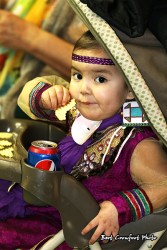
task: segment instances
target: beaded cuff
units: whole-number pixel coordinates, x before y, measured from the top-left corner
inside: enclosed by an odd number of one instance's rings
[[[146,193],[143,189],[139,188],[137,189],[133,189],[129,191],[120,192],[119,194],[126,200],[132,212],[133,217],[133,221],[134,221],[138,220],[147,215],[148,215],[153,212],[153,208],[151,203]]]
[[[133,221],[134,221],[138,220],[147,215],[151,213],[152,213],[153,210],[152,205],[145,191],[140,188],[136,189],[133,189],[129,191],[120,192],[114,195],[110,200],[115,206],[117,208],[118,214],[119,225],[122,226]]]
[[[102,58],[94,57],[84,56],[78,55],[73,53],[72,56],[72,60],[84,63],[94,64],[105,65],[115,65],[113,61],[110,59]]]
[[[50,120],[56,120],[55,116],[54,111],[50,111],[46,113],[46,111],[41,109],[39,105],[39,101],[43,92],[49,88],[51,87],[51,85],[43,82],[39,82],[31,92],[29,96],[29,99],[30,109],[33,114],[39,118]]]

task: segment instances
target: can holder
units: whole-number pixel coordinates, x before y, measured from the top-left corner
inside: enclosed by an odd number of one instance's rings
[[[21,164],[22,160],[27,158],[28,153],[27,152],[30,146],[32,141],[41,139],[46,140],[58,142],[65,136],[65,125],[59,122],[54,124],[45,122],[28,120],[24,119],[14,119],[8,120],[3,118],[0,122],[0,132],[8,132],[13,133],[13,141],[14,157],[10,158],[0,156],[0,178],[11,181],[14,183],[21,183],[22,177],[22,168],[25,166]],[[35,205],[43,205],[45,204],[32,194],[25,190],[23,192],[24,199],[29,203]],[[33,168],[30,165],[29,168]]]
[[[0,157],[0,178],[8,180],[19,184],[23,189],[23,196],[26,202],[34,205],[41,206],[49,205],[57,208],[61,216],[63,227],[63,231],[67,244],[72,247],[76,246],[83,247],[88,246],[88,241],[93,233],[93,230],[85,236],[82,236],[80,232],[87,223],[96,216],[99,210],[99,205],[85,188],[82,187],[84,186],[71,176],[61,171],[46,171],[35,168],[26,163],[27,155],[27,151],[33,140],[49,140],[58,143],[65,135],[64,129],[60,126],[55,124],[50,124],[42,122],[36,121],[18,119],[8,120],[0,120],[1,126],[1,132],[11,131],[15,136],[14,145],[14,158],[10,159],[4,157]]]

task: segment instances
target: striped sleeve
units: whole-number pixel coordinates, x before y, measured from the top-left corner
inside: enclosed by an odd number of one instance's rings
[[[46,90],[51,87],[51,85],[44,82],[39,82],[31,92],[29,96],[29,101],[30,109],[33,114],[39,118],[44,119],[50,120],[53,121],[57,120],[55,116],[54,111],[47,111],[43,109],[40,108],[39,103],[42,93]]]
[[[152,213],[152,205],[147,195],[143,189],[139,188],[138,189],[134,189],[130,191],[120,192],[120,195],[126,200],[130,207],[133,215],[133,221],[134,221],[138,220],[147,215],[151,213]]]
[[[136,221],[147,215],[151,214],[153,212],[153,208],[151,203],[146,193],[143,189],[139,188],[135,189],[134,189],[127,191],[120,192],[112,197],[110,200],[115,206],[117,208],[119,216],[119,222],[120,226],[121,226],[132,221]]]

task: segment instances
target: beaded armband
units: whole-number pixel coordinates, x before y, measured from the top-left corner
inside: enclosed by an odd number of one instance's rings
[[[44,82],[39,82],[33,89],[30,94],[29,97],[29,101],[30,109],[33,114],[39,118],[51,120],[55,120],[54,111],[50,111],[49,113],[46,113],[45,110],[42,110],[39,105],[39,103],[42,93],[46,90],[51,87],[51,85]]]
[[[119,196],[120,195],[125,199],[129,206],[132,212],[133,217],[133,221],[134,221],[138,220],[147,215],[148,215],[153,212],[153,208],[151,203],[146,193],[143,189],[139,188],[137,189],[133,189],[129,191],[119,192]]]

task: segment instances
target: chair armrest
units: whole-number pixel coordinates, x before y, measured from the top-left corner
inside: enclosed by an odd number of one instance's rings
[[[61,171],[54,172],[50,171],[46,171],[40,170],[31,166],[27,164],[25,160],[22,160],[22,179],[21,184],[22,188],[32,194],[40,200],[46,204],[50,205],[57,208],[60,213],[62,221],[64,235],[66,241],[69,246],[73,247],[77,246],[82,248],[90,244],[88,242],[91,237],[95,229],[92,229],[89,233],[85,235],[81,235],[81,231],[88,223],[91,220],[96,216],[99,211],[99,206],[95,200],[84,186],[73,177]]]
[[[130,233],[137,234],[141,234],[152,233],[157,232],[163,230],[167,228],[167,208],[163,209],[163,210],[156,212],[144,217],[141,219],[137,221],[129,223],[121,227],[119,234],[122,235],[129,235]]]

